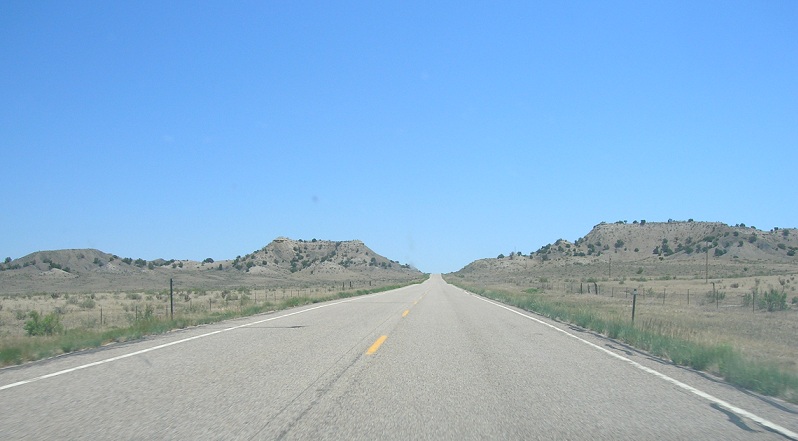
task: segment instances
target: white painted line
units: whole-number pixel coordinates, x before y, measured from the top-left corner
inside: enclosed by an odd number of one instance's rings
[[[122,355],[55,372],[37,377],[1,386],[0,391],[69,373],[88,368],[124,359],[149,352],[165,348],[198,339],[238,329],[263,323],[284,318],[327,307],[350,302],[383,293],[376,293],[370,295],[360,296],[343,300],[333,303],[324,304],[313,307],[307,309],[244,324],[195,336],[163,344]]]
[[[720,399],[648,367],[642,365],[634,361],[588,341],[557,327],[529,315],[525,314],[505,305],[485,298],[467,291],[462,290],[476,298],[519,315],[528,319],[532,320],[557,331],[627,363],[636,368],[653,375],[696,395],[720,406],[742,417],[750,419],[767,428],[777,432],[784,436],[794,440],[798,440],[798,433],[792,431]]]

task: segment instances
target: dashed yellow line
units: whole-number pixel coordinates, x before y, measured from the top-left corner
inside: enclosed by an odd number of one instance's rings
[[[385,341],[387,339],[387,335],[383,335],[374,342],[371,347],[367,350],[366,354],[369,355],[374,354]]]
[[[402,315],[402,317],[406,317],[409,314],[410,310],[405,310]]]

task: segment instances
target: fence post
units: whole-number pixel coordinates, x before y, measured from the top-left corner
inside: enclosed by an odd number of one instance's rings
[[[687,293],[687,304],[689,307],[690,301],[690,291],[688,288]]]
[[[174,307],[173,298],[173,279],[170,278],[170,320],[173,320]]]
[[[636,305],[637,289],[634,289],[633,293],[633,297],[632,320],[632,324],[634,324],[635,315]]]

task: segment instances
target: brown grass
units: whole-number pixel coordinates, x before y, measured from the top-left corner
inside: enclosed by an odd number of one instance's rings
[[[749,359],[771,362],[786,372],[798,375],[798,318],[798,305],[790,303],[793,295],[787,296],[788,310],[770,312],[760,309],[753,310],[751,305],[743,306],[744,296],[758,286],[760,292],[771,287],[795,292],[795,275],[782,275],[709,280],[708,284],[702,279],[681,279],[634,281],[628,280],[596,280],[600,293],[596,295],[593,281],[545,277],[536,279],[531,283],[483,283],[479,278],[463,277],[452,277],[466,285],[521,293],[529,289],[548,301],[575,309],[583,308],[605,320],[620,318],[631,321],[632,293],[636,287],[639,294],[635,314],[635,323],[646,328],[657,329],[660,333],[693,342],[713,346],[728,345]],[[711,282],[715,282],[715,292],[726,295],[716,303]]]

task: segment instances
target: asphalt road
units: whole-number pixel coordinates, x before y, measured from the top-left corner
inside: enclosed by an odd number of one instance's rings
[[[446,284],[439,276],[432,276],[426,283],[388,292],[315,305],[175,332],[148,339],[0,370],[0,439],[592,439],[674,439],[773,440],[798,439],[798,407],[740,390],[707,375],[676,367],[599,336],[489,301]]]

